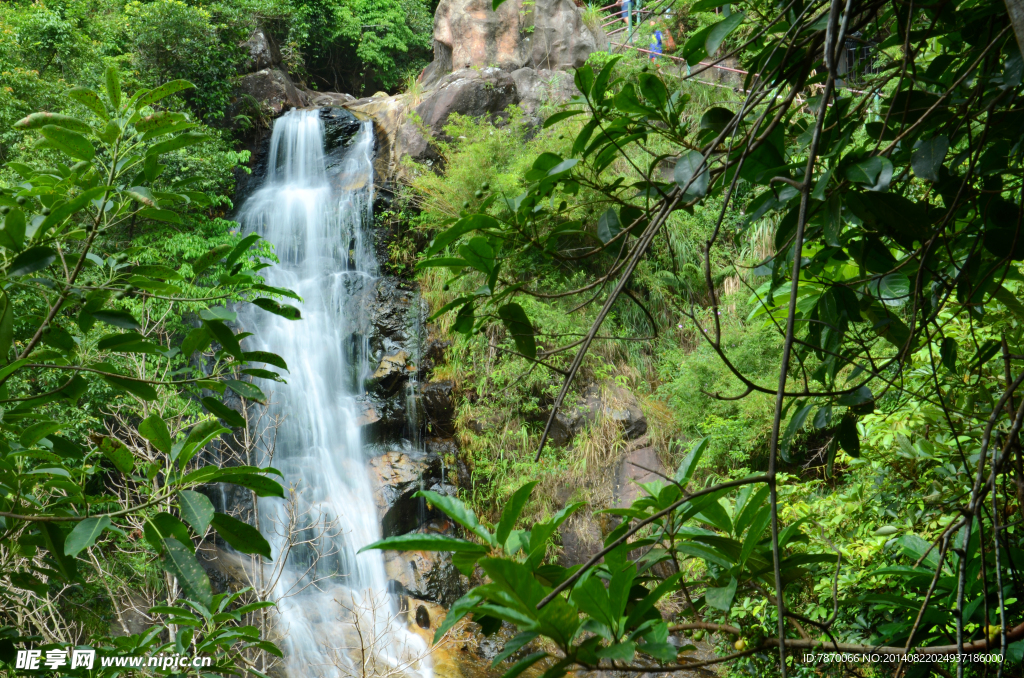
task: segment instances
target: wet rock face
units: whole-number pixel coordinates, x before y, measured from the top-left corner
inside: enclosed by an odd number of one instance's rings
[[[425,422],[428,430],[437,435],[448,436],[454,435],[454,418],[455,412],[454,383],[450,381],[438,381],[425,384],[421,387],[421,401]]]
[[[622,426],[624,436],[628,441],[638,438],[647,432],[648,424],[635,395],[615,382],[609,381],[601,384],[593,384],[585,390],[580,404],[575,407],[561,409],[556,415],[556,419],[552,426],[551,435],[552,443],[558,446],[566,445],[581,431],[588,425],[596,421],[599,415],[608,418]]]
[[[333,105],[325,105],[321,110],[320,117],[324,127],[324,151],[330,157],[337,155],[343,155],[349,144],[354,138],[360,127],[360,121],[349,110]],[[323,99],[323,94],[318,98]]]
[[[468,582],[452,563],[450,554],[441,552],[411,551],[389,551],[384,554],[386,571],[392,593],[437,603],[447,608],[466,592]],[[454,534],[454,527],[448,520],[434,520],[414,532],[421,534]],[[416,622],[423,628],[427,628],[421,616],[417,615]]]
[[[413,495],[421,489],[430,490],[443,494],[454,495],[454,488],[445,481],[441,459],[438,455],[411,449],[389,451],[370,460],[369,469],[376,488],[375,496],[383,536],[403,534],[418,528],[432,519],[441,518],[442,514],[433,509],[428,509],[425,501]]]

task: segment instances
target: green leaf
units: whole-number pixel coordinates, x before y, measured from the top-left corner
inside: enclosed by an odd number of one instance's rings
[[[238,339],[232,330],[223,321],[203,319],[203,323],[219,344],[220,343],[224,351],[238,360],[243,361],[243,354]]]
[[[0,288],[0,365],[6,364],[9,358],[10,351],[13,345],[13,322],[14,316],[13,305],[5,289]]]
[[[225,478],[222,482],[226,482],[244,487],[251,490],[259,497],[277,497],[284,498],[284,489],[280,484],[273,480],[264,476],[253,474],[233,474]]]
[[[80,522],[72,531],[65,541],[65,555],[75,557],[83,550],[93,545],[102,532],[111,526],[111,521],[108,516],[92,517]]]
[[[105,186],[98,186],[83,192],[71,200],[55,207],[39,226],[34,237],[38,240],[42,235],[48,233],[52,227],[56,226],[88,206],[94,201],[102,197],[109,187]],[[93,217],[89,216],[90,222]]]
[[[232,250],[226,258],[225,263],[226,267],[232,267],[254,244],[260,240],[260,235],[253,233],[243,238]]]
[[[37,129],[49,124],[77,132],[88,134],[92,132],[91,127],[84,122],[70,116],[46,112],[37,112],[29,115],[15,123],[13,127],[20,130]]]
[[[53,522],[42,522],[39,526],[45,545],[51,556],[59,574],[66,581],[70,582],[77,578],[77,564],[74,558],[66,555],[65,536],[62,530]]]
[[[613,208],[608,208],[599,218],[597,226],[597,234],[602,243],[606,244],[614,238],[622,230],[618,215]]]
[[[860,456],[860,446],[859,435],[857,429],[857,417],[852,414],[847,414],[841,421],[837,431],[839,443],[843,450],[852,457],[857,458]]]
[[[390,537],[380,540],[364,547],[359,551],[373,550],[420,551],[478,554],[484,555],[489,551],[486,546],[472,542],[436,533],[410,533]]]
[[[155,389],[149,384],[145,382],[108,374],[101,375],[105,381],[113,387],[119,390],[125,391],[134,395],[145,401],[153,401],[157,399],[158,395]]]
[[[99,445],[99,450],[106,458],[110,460],[119,471],[124,474],[130,474],[134,467],[134,458],[130,450],[122,443],[119,440],[105,435]]]
[[[225,405],[215,398],[211,396],[202,398],[203,405],[213,414],[231,426],[237,428],[244,428],[247,424],[245,418],[238,412]]]
[[[958,343],[952,337],[945,337],[942,341],[940,349],[940,357],[941,363],[948,371],[955,372],[956,367]]]
[[[232,379],[227,379],[223,381],[231,390],[241,397],[261,403],[265,403],[266,397],[262,390],[250,383]]]
[[[444,249],[448,245],[458,240],[465,234],[475,230],[481,230],[500,227],[500,223],[492,217],[482,214],[475,214],[462,218],[448,229],[435,237],[425,253],[425,257],[430,257]]]
[[[674,171],[674,180],[679,187],[685,190],[684,199],[691,200],[702,197],[706,194],[709,183],[709,173],[702,154],[697,151],[688,151],[677,160]]]
[[[148,106],[166,97],[183,90],[193,88],[195,85],[185,80],[179,79],[170,81],[152,90],[138,99],[135,103],[136,110],[142,109],[143,107]]]
[[[205,134],[196,132],[186,132],[152,145],[146,152],[146,156],[158,156],[209,140],[211,137]],[[230,250],[232,246],[225,246]]]
[[[214,508],[211,501],[204,495],[198,492],[190,490],[183,490],[178,493],[179,510],[181,515],[193,528],[200,537],[204,536],[214,514]]]
[[[731,111],[722,107],[711,107],[701,116],[700,129],[709,129],[718,134],[725,130],[732,121],[735,114]]]
[[[790,420],[788,424],[779,449],[783,460],[789,462],[790,458],[789,454],[791,443],[797,432],[801,431],[814,404],[808,404],[797,411]]]
[[[143,208],[138,211],[138,216],[156,221],[178,224],[184,223],[180,215],[173,211],[165,209],[149,208]]]
[[[714,588],[708,588],[705,593],[705,601],[711,607],[727,612],[730,610],[737,590],[738,583],[735,577],[731,577],[728,585],[724,587]]]
[[[566,111],[561,111],[548,117],[543,124],[543,128],[546,129],[567,118],[584,113],[586,111],[580,110],[570,110]]]
[[[192,329],[181,344],[182,356],[190,357],[194,352],[205,350],[210,344],[212,340],[211,335],[205,326]]]
[[[248,362],[262,362],[287,371],[288,369],[286,362],[278,355],[274,353],[261,351],[243,352],[243,359]]]
[[[842,222],[841,211],[842,207],[841,198],[839,192],[835,191],[828,197],[825,207],[825,215],[824,238],[827,245],[834,247],[840,246],[839,237],[842,230]]]
[[[122,96],[119,71],[116,66],[111,65],[106,68],[105,73],[106,91],[108,99],[113,109],[116,111],[120,110]]]
[[[731,15],[723,20],[712,26],[705,39],[704,46],[706,52],[709,57],[714,55],[725,38],[741,25],[745,16],[745,12],[738,12]]]
[[[180,452],[176,456],[172,454],[172,460],[177,460],[180,466],[184,467],[191,458],[217,436],[223,433],[230,433],[230,430],[221,426],[217,419],[211,418],[197,423],[190,431],[184,442]]]
[[[41,439],[59,431],[64,427],[61,423],[50,420],[46,420],[35,423],[23,430],[18,440],[24,448],[32,447]]]
[[[694,443],[689,452],[680,465],[675,475],[675,480],[685,487],[692,477],[698,466],[701,458],[708,446],[710,441],[710,437],[707,435]]]
[[[251,554],[255,553],[270,561],[271,557],[271,549],[269,544],[255,527],[222,513],[215,513],[210,523],[221,537],[231,546],[242,553]]]
[[[208,577],[193,553],[173,537],[163,539],[163,547],[161,555],[161,563],[165,570],[173,575],[187,598],[209,607],[212,599],[212,588]]]
[[[141,435],[152,444],[154,448],[166,454],[171,454],[172,442],[169,432],[163,419],[158,414],[154,413],[140,423],[138,430]]]
[[[109,116],[105,106],[97,93],[90,89],[78,86],[71,89],[68,93],[70,97],[90,110],[104,121],[108,120]]]
[[[92,313],[94,318],[104,323],[124,329],[135,330],[141,329],[141,324],[129,313],[125,311],[113,310],[100,310]]]
[[[949,138],[943,135],[939,135],[929,140],[918,141],[914,146],[914,150],[911,160],[911,166],[916,177],[937,183],[940,179],[939,172],[949,148]]]
[[[197,276],[212,266],[232,249],[231,245],[223,244],[215,247],[200,257],[192,264],[193,274]]]
[[[872,156],[848,167],[845,172],[846,178],[852,182],[870,185],[874,185],[883,167],[880,157]]]
[[[11,277],[17,277],[27,275],[46,268],[56,260],[56,252],[49,247],[41,246],[37,246],[28,249],[20,253],[11,263],[6,274]]]
[[[10,210],[5,219],[3,229],[0,233],[0,245],[15,252],[20,251],[23,247],[26,231],[26,219],[24,213],[21,209],[15,207]]]
[[[509,303],[498,308],[498,314],[513,340],[519,352],[531,360],[536,358],[536,346],[533,328],[525,312],[519,304]]]
[[[40,133],[53,147],[78,160],[89,161],[95,157],[95,150],[91,142],[81,134],[55,125],[47,125],[41,128]]]
[[[533,481],[525,484],[516,491],[507,505],[503,509],[499,523],[496,529],[495,535],[496,541],[499,546],[504,546],[507,539],[527,502],[534,487],[537,485],[538,481]]]
[[[494,537],[487,529],[480,524],[474,512],[469,509],[457,498],[445,496],[432,491],[420,490],[413,496],[421,497],[471,532],[479,537],[489,544],[496,545]]]
[[[282,304],[272,299],[271,298],[254,298],[251,303],[264,310],[290,320],[296,320],[301,319],[301,311],[296,307],[286,304]]]

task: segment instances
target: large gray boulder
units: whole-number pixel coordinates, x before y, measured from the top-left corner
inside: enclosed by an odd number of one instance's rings
[[[497,67],[509,71],[524,67],[543,69],[568,69],[580,67],[597,47],[597,38],[583,22],[581,11],[572,0],[507,0],[494,12],[491,0],[441,0],[435,13],[434,32],[435,62],[424,71],[423,80],[428,86],[450,69]]]
[[[299,89],[284,70],[275,67],[262,69],[239,78],[236,88],[236,92],[228,108],[228,120],[240,113],[251,114],[252,99],[268,113],[275,117],[292,108],[300,108],[310,105],[305,91]]]
[[[575,436],[588,426],[597,422],[599,418],[609,419],[621,427],[623,437],[628,440],[634,440],[645,434],[648,428],[648,423],[636,397],[631,391],[610,380],[599,384],[593,384],[586,388],[577,405],[560,409],[551,428],[550,438],[553,445],[562,446],[570,443]]]

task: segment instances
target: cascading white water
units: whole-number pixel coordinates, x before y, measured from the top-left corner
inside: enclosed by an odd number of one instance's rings
[[[267,566],[265,573],[281,573],[273,592],[278,602],[279,633],[290,676],[362,677],[366,663],[381,667],[376,673],[430,674],[422,641],[394,620],[382,556],[377,550],[356,555],[360,548],[380,538],[380,529],[362,445],[356,402],[368,374],[366,294],[373,291],[377,268],[372,243],[373,125],[364,122],[339,165],[327,171],[323,147],[324,137],[319,111],[291,111],[276,121],[271,142],[268,173],[264,185],[245,202],[238,217],[245,231],[258,233],[274,246],[280,263],[261,272],[270,285],[292,289],[301,296],[302,320],[292,321],[257,310],[242,318],[244,327],[255,333],[246,344],[280,354],[288,364],[287,384],[268,382],[261,385],[273,395],[262,422],[276,421],[271,464],[283,472],[291,500],[261,499],[259,526],[272,545],[274,560],[286,559],[280,571]]]

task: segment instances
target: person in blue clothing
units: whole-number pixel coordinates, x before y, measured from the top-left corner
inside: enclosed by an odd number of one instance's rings
[[[659,57],[663,53],[662,34],[660,30],[656,30],[652,38],[652,42],[650,50],[653,54],[649,55],[652,61]]]

